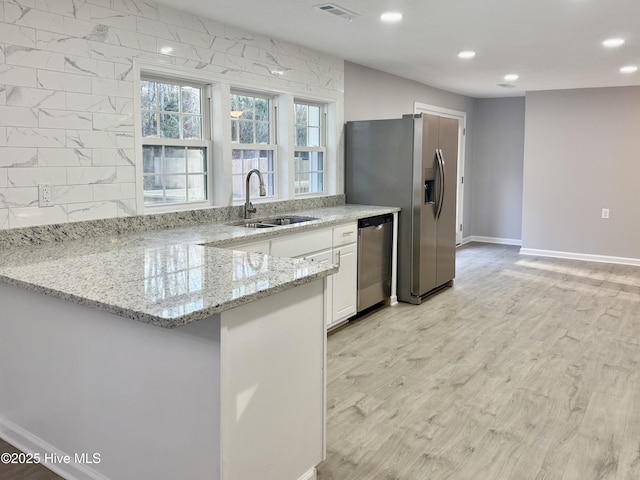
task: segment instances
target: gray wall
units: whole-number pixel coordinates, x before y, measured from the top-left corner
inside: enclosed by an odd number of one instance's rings
[[[413,113],[414,109],[414,102],[418,102],[466,112],[469,104],[473,100],[468,97],[437,89],[415,81],[363,66],[345,61],[344,84],[345,92],[344,105],[345,121],[399,118],[403,115]]]
[[[640,258],[640,87],[622,87],[538,92],[528,93],[526,97],[526,112],[523,197],[523,248],[634,258]],[[602,207],[610,209],[610,220],[600,219]]]
[[[475,108],[472,148],[473,161],[467,183],[470,187],[471,207],[469,228],[473,235],[517,240],[521,240],[523,167],[524,145],[525,97],[510,98],[476,99]]]
[[[461,95],[434,88],[427,85],[384,72],[349,62],[345,62],[344,94],[344,111],[345,121],[397,118],[414,111],[414,103],[418,102],[464,112],[467,112],[467,125],[465,177],[470,176],[473,159],[473,154],[471,146],[473,126],[474,99]],[[463,236],[470,235],[471,196],[470,189],[466,187],[465,192],[463,228]]]

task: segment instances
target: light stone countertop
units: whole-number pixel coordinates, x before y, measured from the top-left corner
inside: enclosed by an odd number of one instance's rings
[[[224,248],[236,243],[258,241],[286,234],[302,232],[383,214],[398,212],[398,208],[355,205],[344,205],[286,213],[319,218],[310,222],[264,229],[252,229],[220,222],[137,233],[97,237],[0,250],[0,281],[135,320],[166,328],[177,327],[334,273],[338,270],[336,265],[323,265],[298,259],[279,258],[256,253],[241,252]]]

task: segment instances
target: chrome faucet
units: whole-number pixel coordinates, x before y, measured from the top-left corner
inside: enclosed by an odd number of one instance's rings
[[[250,218],[250,214],[257,211],[253,205],[250,200],[250,188],[249,184],[251,175],[255,173],[258,175],[260,186],[259,185],[260,190],[259,192],[260,196],[266,196],[266,190],[263,178],[261,172],[257,169],[253,169],[248,172],[246,179],[246,183],[245,187],[246,197],[246,201],[244,207],[244,218],[246,219]]]

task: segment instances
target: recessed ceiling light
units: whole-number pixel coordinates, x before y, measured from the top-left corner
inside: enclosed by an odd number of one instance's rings
[[[385,22],[396,22],[400,21],[403,17],[402,13],[398,12],[384,12],[380,17],[381,20]]]
[[[174,48],[169,46],[164,46],[160,48],[160,53],[163,54],[167,55],[173,52],[174,50]]]
[[[519,77],[519,75],[515,74],[508,74],[504,76],[504,80],[509,81],[516,81]]]
[[[635,73],[638,69],[638,67],[636,66],[628,65],[630,66],[625,66],[621,68],[620,67],[620,72],[623,73]]]
[[[602,45],[606,47],[611,48],[619,47],[625,43],[625,40],[621,38],[611,38],[602,42]]]
[[[468,59],[475,57],[476,53],[477,52],[471,51],[463,51],[458,54],[458,56],[459,58]]]

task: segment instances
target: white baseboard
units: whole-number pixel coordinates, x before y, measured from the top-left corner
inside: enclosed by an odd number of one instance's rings
[[[398,303],[397,295],[393,295],[391,296],[390,297],[390,305],[393,306],[397,305]]]
[[[314,467],[300,477],[299,480],[316,480],[317,476],[316,468]]]
[[[82,452],[65,453],[54,447],[42,439],[25,430],[12,422],[0,417],[0,438],[25,453],[34,455],[38,454],[40,464],[67,480],[109,480],[109,479],[90,468],[85,465],[75,463],[74,459],[75,453],[81,456]],[[61,461],[47,462],[45,459],[53,455],[58,459],[62,459],[67,455],[71,458],[71,462],[67,464]]]
[[[469,236],[462,239],[461,245],[472,242],[490,243],[494,244],[509,245],[520,246],[522,243],[520,239],[512,239],[495,237],[475,236]]]
[[[621,264],[625,265],[640,266],[640,258],[632,258],[612,256],[599,255],[547,250],[524,248],[520,248],[520,254],[523,255],[538,256],[578,260],[602,263]]]

